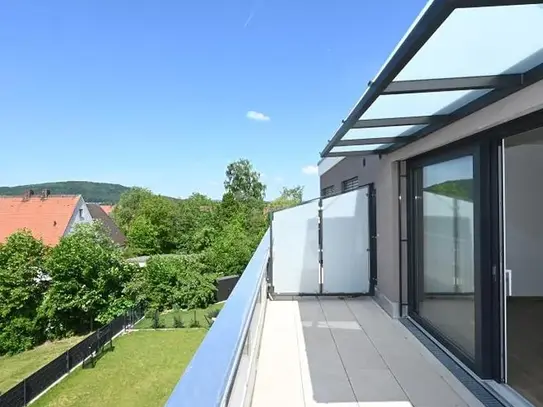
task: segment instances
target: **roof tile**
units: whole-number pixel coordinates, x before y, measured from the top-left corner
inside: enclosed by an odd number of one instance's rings
[[[18,230],[27,229],[31,231],[34,237],[42,239],[45,244],[51,246],[56,245],[64,234],[68,226],[70,220],[80,199],[80,195],[68,195],[56,196],[52,195],[44,199],[38,196],[34,196],[26,200],[22,196],[12,197],[0,197],[0,242],[4,242],[12,234]]]

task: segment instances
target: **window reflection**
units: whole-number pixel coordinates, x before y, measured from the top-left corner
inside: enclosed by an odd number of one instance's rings
[[[417,239],[422,240],[422,246],[419,250],[418,273],[419,286],[418,313],[472,358],[475,354],[474,271],[474,217],[473,194],[473,156],[467,156],[456,159],[424,167],[420,170],[417,197],[419,206],[417,223],[420,229]]]

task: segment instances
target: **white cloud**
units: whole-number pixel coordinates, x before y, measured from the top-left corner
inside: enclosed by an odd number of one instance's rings
[[[302,172],[307,175],[314,175],[318,174],[318,166],[313,165],[309,165],[302,168]]]
[[[274,181],[277,183],[282,183],[284,181],[282,177],[278,176],[276,176],[275,178],[274,176]]]
[[[270,121],[270,117],[260,112],[254,111],[248,111],[246,115],[247,118],[252,120],[261,121]]]

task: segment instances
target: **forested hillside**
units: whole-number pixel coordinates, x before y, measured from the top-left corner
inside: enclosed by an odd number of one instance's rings
[[[82,181],[66,181],[64,182],[52,182],[37,184],[23,185],[8,187],[0,187],[0,195],[8,196],[23,195],[26,190],[31,189],[38,193],[44,189],[49,189],[52,194],[63,194],[76,195],[81,194],[86,202],[94,202],[114,204],[119,201],[121,194],[129,190],[128,187],[118,184]]]

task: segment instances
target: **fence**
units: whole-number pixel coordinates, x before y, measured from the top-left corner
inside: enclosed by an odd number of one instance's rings
[[[116,318],[90,335],[46,365],[13,387],[5,393],[0,395],[0,407],[24,407],[60,379],[81,363],[89,359],[93,361],[94,356],[99,353],[103,346],[109,342],[112,341],[113,337],[142,318],[144,313],[142,308],[128,310],[125,314]]]
[[[217,294],[216,298],[218,302],[226,301],[230,295],[237,283],[240,277],[238,276],[227,276],[225,277],[221,277],[216,280]]]

